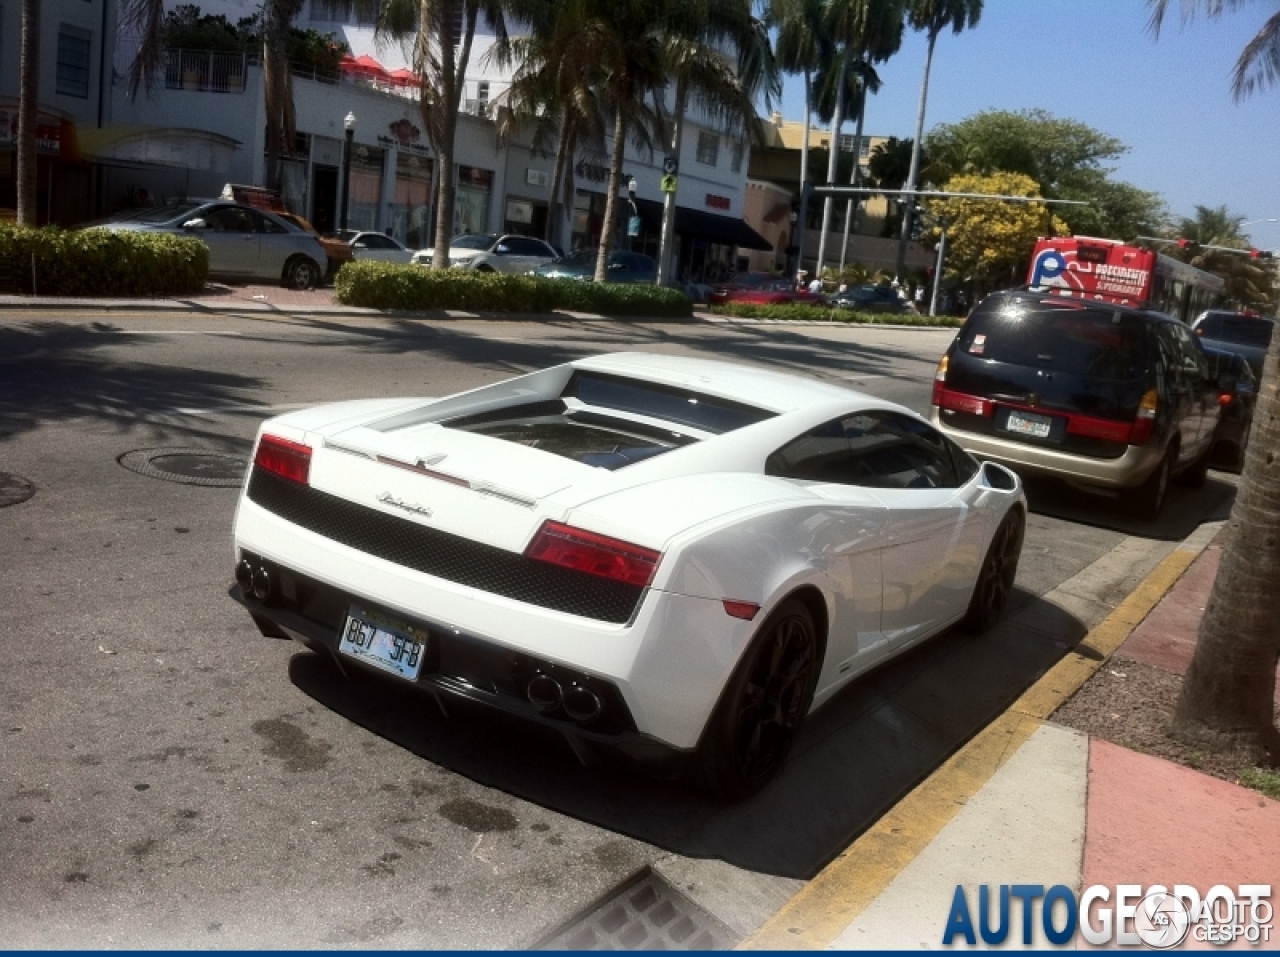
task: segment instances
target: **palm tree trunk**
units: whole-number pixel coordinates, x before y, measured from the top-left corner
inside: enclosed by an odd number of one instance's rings
[[[433,144],[437,157],[438,174],[436,204],[437,214],[433,248],[432,267],[438,269],[449,269],[448,251],[454,231],[455,187],[454,156],[454,135],[456,122],[444,116],[442,124],[445,128],[438,142]]]
[[[37,134],[38,112],[39,42],[41,11],[41,0],[22,0],[21,15],[21,29],[19,125],[16,144],[17,224],[32,226],[37,225]]]
[[[597,283],[606,281],[609,256],[611,252],[615,227],[617,199],[621,186],[621,177],[625,145],[626,125],[626,110],[624,102],[620,99],[615,108],[614,142],[611,153],[609,183],[594,278]]]
[[[912,153],[907,182],[905,186],[904,206],[896,264],[896,278],[901,282],[905,269],[906,250],[910,235],[913,216],[914,197],[910,194],[916,190],[920,159],[930,71],[938,31],[930,29],[925,66],[918,111],[915,138],[913,142]]]
[[[672,262],[674,239],[674,227],[676,211],[676,191],[664,193],[664,206],[660,237],[659,260],[656,284],[660,286],[667,285],[673,273]],[[687,81],[682,75],[677,83],[674,107],[674,118],[671,142],[671,156],[678,158],[681,154],[684,126],[684,117],[687,100]]]
[[[570,146],[572,140],[571,121],[566,110],[558,132],[556,153],[550,186],[547,219],[544,229],[544,239],[555,245],[560,209],[560,189],[568,159],[571,155]]]
[[[833,116],[828,164],[827,182],[830,186],[835,184],[838,167],[839,145],[839,137],[844,118],[844,102],[851,51],[847,46],[843,54],[838,79],[837,97]],[[834,198],[830,193],[824,197],[822,227],[820,238],[816,275],[821,277],[825,269],[827,240],[833,209]]]
[[[809,157],[812,105],[812,79],[810,70],[806,67],[804,71],[805,93],[805,112],[800,163],[800,187],[801,193],[797,220],[792,240],[798,249],[795,266],[797,275],[793,278],[798,278],[798,273],[803,266],[805,232],[807,224],[809,189]]]
[[[856,123],[854,145],[854,158],[850,181],[851,186],[857,187],[860,179],[860,159],[864,125],[866,90],[865,82],[861,82],[859,89],[859,96],[856,108]],[[853,194],[847,202],[840,262],[840,272],[844,271],[846,264],[850,234],[854,218],[861,202],[859,195]]]
[[[1230,521],[1217,576],[1201,622],[1197,645],[1182,686],[1173,721],[1174,733],[1185,740],[1216,751],[1244,753],[1260,763],[1269,750],[1271,763],[1280,765],[1280,736],[1275,725],[1275,677],[1280,654],[1280,513],[1280,335],[1273,335],[1265,362],[1246,460]]]

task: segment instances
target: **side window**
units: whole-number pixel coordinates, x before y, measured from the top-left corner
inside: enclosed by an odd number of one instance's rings
[[[248,210],[231,206],[227,206],[208,211],[204,217],[214,231],[241,233],[247,233],[254,232],[254,223]]]
[[[1179,324],[1171,326],[1180,346],[1184,368],[1192,375],[1207,379],[1209,371],[1207,358],[1186,327]]]
[[[254,212],[251,216],[258,232],[263,233],[284,233],[288,231],[273,220]]]
[[[853,458],[842,422],[835,420],[814,428],[776,451],[766,460],[765,469],[766,475],[828,483],[854,484]]]
[[[855,483],[864,486],[901,489],[923,488],[955,488],[958,484],[951,453],[943,436],[926,423],[911,417],[891,412],[872,412],[849,417],[844,421],[845,433],[855,460]]]
[[[1179,387],[1183,384],[1185,377],[1180,347],[1174,335],[1172,323],[1161,323],[1156,326],[1156,338],[1160,362],[1160,367],[1163,371],[1170,386]]]
[[[541,256],[544,254],[540,243],[533,240],[515,237],[507,239],[507,243],[511,248],[512,254],[520,256]]]

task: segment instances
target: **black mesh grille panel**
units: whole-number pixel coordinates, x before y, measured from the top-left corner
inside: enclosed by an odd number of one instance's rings
[[[403,520],[307,486],[299,485],[257,467],[253,468],[247,496],[258,505],[299,526],[347,546],[403,566],[453,582],[539,606],[612,623],[624,623],[630,619],[645,589],[533,560],[525,556]]]

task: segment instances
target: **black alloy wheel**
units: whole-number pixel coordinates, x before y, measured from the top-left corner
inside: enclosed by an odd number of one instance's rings
[[[701,786],[724,799],[739,800],[757,792],[777,774],[811,705],[819,667],[819,644],[812,616],[803,602],[788,598],[774,611],[760,628],[723,693],[700,749],[697,778]]]
[[[982,633],[995,624],[1007,607],[1012,591],[1024,537],[1025,523],[1020,509],[1014,508],[1004,518],[993,537],[979,575],[964,624],[976,633]]]
[[[293,258],[286,264],[284,276],[285,285],[296,290],[310,290],[318,284],[320,277],[319,267],[309,257],[299,255]]]

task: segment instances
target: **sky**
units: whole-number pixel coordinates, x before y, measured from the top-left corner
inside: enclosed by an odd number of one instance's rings
[[[978,26],[961,34],[945,31],[937,40],[930,77],[924,130],[940,123],[954,123],[985,110],[1043,109],[1059,117],[1080,121],[1123,142],[1130,149],[1115,162],[1112,177],[1161,195],[1175,216],[1194,216],[1195,206],[1220,207],[1245,220],[1278,219],[1243,227],[1257,248],[1280,249],[1280,180],[1276,176],[1280,150],[1280,86],[1235,104],[1230,93],[1231,72],[1241,50],[1274,11],[1272,4],[1248,4],[1211,22],[1201,16],[1184,26],[1175,0],[1157,41],[1147,30],[1148,10],[1145,0],[986,0]],[[898,54],[876,67],[883,84],[880,93],[867,99],[866,134],[913,138],[928,40],[924,34],[908,31]],[[782,111],[787,119],[803,117],[803,81],[799,76],[786,78]]]

